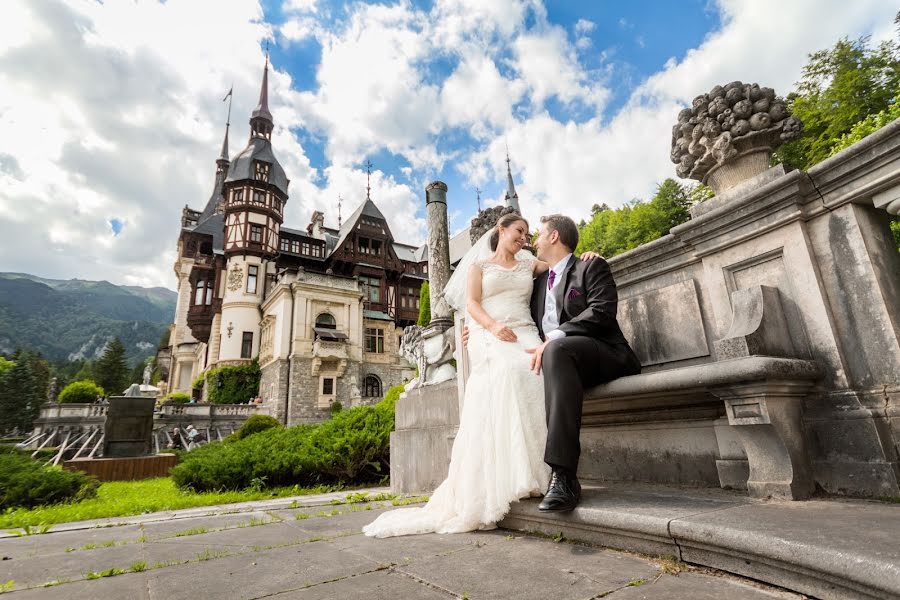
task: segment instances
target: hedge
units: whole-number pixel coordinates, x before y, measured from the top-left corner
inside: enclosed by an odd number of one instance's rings
[[[183,392],[171,392],[163,398],[164,402],[168,401],[177,404],[188,404],[191,400],[191,396]]]
[[[69,384],[59,393],[58,400],[59,403],[94,403],[98,396],[105,396],[104,389],[91,381],[78,381]]]
[[[184,455],[181,463],[172,469],[171,476],[179,487],[199,492],[228,489],[243,489],[263,482],[266,487],[336,483],[363,483],[379,481],[389,474],[390,434],[394,427],[394,405],[403,387],[396,386],[389,390],[384,399],[374,406],[363,406],[341,411],[325,422],[315,425],[298,425],[287,428],[273,427],[237,441],[227,443],[213,442]]]
[[[83,500],[95,496],[99,483],[96,479],[77,471],[69,471],[57,466],[44,466],[39,462],[19,452],[0,451],[0,510],[18,507],[30,508],[62,502]]]
[[[229,436],[230,441],[238,441],[246,438],[252,435],[266,430],[272,428],[278,428],[282,427],[281,423],[274,417],[267,415],[257,414],[249,417],[236,432]]]
[[[254,361],[248,365],[234,366],[224,366],[207,371],[205,378],[207,390],[207,399],[209,403],[218,404],[239,404],[246,403],[258,395],[261,374],[258,362]]]

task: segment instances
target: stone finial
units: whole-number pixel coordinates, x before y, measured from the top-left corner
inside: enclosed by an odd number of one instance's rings
[[[772,88],[735,81],[723,86],[718,85],[693,100],[692,106],[681,111],[672,132],[671,161],[677,165],[676,172],[679,177],[698,180],[711,186],[717,194],[723,191],[768,169],[771,152],[783,143],[796,139],[802,131],[802,122],[791,114],[784,99],[776,96]]]
[[[511,206],[499,205],[481,210],[476,217],[471,220],[469,230],[471,242],[474,245],[486,232],[495,227],[500,218],[509,213],[520,213],[517,209]]]

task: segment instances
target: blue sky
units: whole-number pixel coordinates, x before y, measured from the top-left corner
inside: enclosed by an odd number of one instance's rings
[[[833,45],[840,37],[894,39],[894,6],[882,0],[741,0],[594,2],[523,0],[462,0],[351,2],[320,0],[141,0],[102,3],[86,0],[7,0],[0,26],[0,238],[0,269],[58,278],[105,279],[116,283],[176,287],[173,266],[182,207],[202,208],[210,195],[225,122],[224,94],[234,86],[230,152],[233,157],[247,144],[249,115],[256,104],[267,42],[271,53],[269,103],[275,119],[273,147],[291,182],[285,226],[303,229],[315,209],[325,211],[327,225],[336,226],[339,195],[345,217],[365,198],[365,160],[373,161],[372,194],[398,241],[417,244],[425,241],[424,188],[432,179],[447,182],[451,231],[461,231],[474,215],[476,186],[487,206],[502,200],[508,146],[523,213],[533,222],[552,211],[586,219],[594,202],[618,206],[636,197],[649,198],[658,183],[676,174],[669,159],[671,128],[680,109],[714,86],[738,79],[771,87],[784,96],[792,90],[810,53]]]

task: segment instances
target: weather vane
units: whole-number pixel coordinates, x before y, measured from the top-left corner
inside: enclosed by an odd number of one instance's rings
[[[371,169],[373,165],[367,158],[366,162],[367,178],[367,200],[370,199],[370,181]]]
[[[339,193],[337,206],[338,208],[338,228],[340,229],[342,222],[341,210],[342,202],[342,198],[340,194]]]
[[[482,191],[477,187],[476,186],[477,202],[478,210],[479,214],[481,212],[480,195]]]

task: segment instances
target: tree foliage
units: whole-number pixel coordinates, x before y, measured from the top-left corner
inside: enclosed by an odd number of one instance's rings
[[[9,432],[16,431],[21,432],[30,431],[34,419],[38,416],[42,399],[38,392],[38,381],[35,375],[32,363],[28,356],[21,356],[0,378],[0,432]]]
[[[805,170],[833,154],[836,148],[858,123],[889,109],[895,101],[900,80],[900,47],[890,39],[873,48],[867,36],[854,41],[844,38],[838,41],[834,47],[811,54],[794,92],[787,98],[794,115],[804,122],[804,131],[800,138],[781,147],[777,156],[789,165]]]
[[[422,285],[420,289],[419,310],[419,314],[417,322],[418,326],[423,327],[427,326],[431,321],[430,302],[430,289],[429,282],[425,281]]]
[[[119,338],[113,338],[107,345],[100,359],[93,366],[94,381],[112,395],[121,395],[128,385],[129,371],[126,360],[126,349]]]
[[[605,257],[611,257],[666,235],[671,228],[690,219],[690,207],[695,203],[709,197],[709,190],[704,186],[686,186],[670,178],[659,184],[655,195],[649,202],[636,199],[617,209],[611,209],[606,204],[600,205],[594,204],[591,221],[580,228],[580,240],[577,252],[594,251]]]

